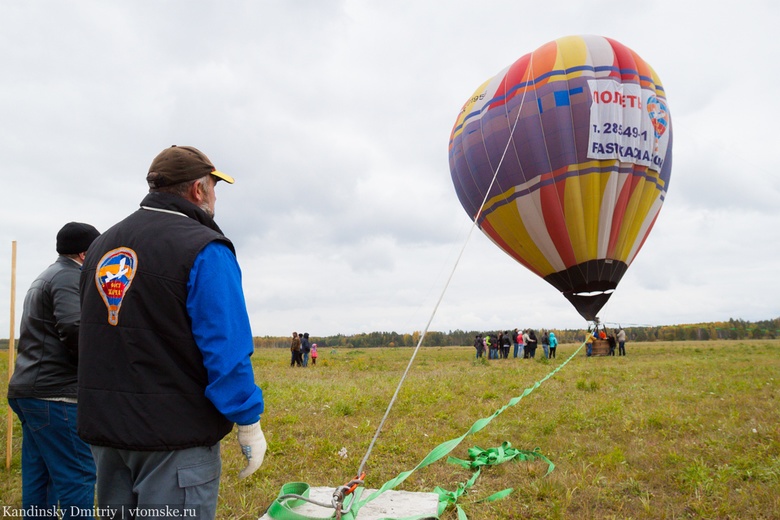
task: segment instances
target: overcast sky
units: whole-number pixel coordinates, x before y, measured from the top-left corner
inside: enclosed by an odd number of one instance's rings
[[[172,144],[197,146],[237,183],[217,185],[216,220],[236,245],[253,332],[257,337],[307,331],[314,336],[379,331],[423,331],[452,272],[452,280],[431,323],[431,330],[493,330],[518,327],[579,328],[587,324],[559,292],[513,260],[476,230],[466,242],[471,222],[456,198],[448,166],[448,139],[460,107],[482,82],[548,41],[571,34],[597,34],[613,38],[633,49],[656,69],[667,92],[674,133],[674,161],[668,195],[652,233],[600,316],[607,323],[662,325],[741,318],[752,321],[780,317],[780,178],[774,165],[780,146],[777,129],[780,6],[775,0],[709,1],[562,0],[555,2],[473,0],[79,1],[4,0],[0,5],[0,152],[5,190],[0,211],[0,338],[10,331],[11,243],[17,241],[16,336],[24,297],[32,280],[55,259],[55,234],[68,221],[89,222],[102,231],[136,209],[147,190],[145,176],[154,155]]]

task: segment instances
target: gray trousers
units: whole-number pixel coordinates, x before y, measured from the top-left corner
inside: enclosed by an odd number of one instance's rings
[[[200,447],[171,451],[136,451],[97,446],[91,446],[97,469],[97,500],[101,519],[168,518],[175,516],[180,518],[215,519],[221,471],[220,443],[210,447]]]

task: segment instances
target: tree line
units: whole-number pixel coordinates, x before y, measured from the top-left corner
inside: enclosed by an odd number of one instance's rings
[[[780,337],[780,318],[751,322],[740,319],[729,319],[728,321],[692,324],[653,326],[624,326],[629,341],[636,342],[671,341],[692,341],[759,339],[775,339]],[[317,343],[319,348],[365,348],[388,347],[416,347],[420,339],[421,331],[409,333],[383,332],[360,333],[351,335],[311,336],[313,343]],[[472,346],[476,335],[494,331],[471,331],[456,330],[446,332],[428,331],[421,346],[428,347],[457,346]],[[254,338],[254,348],[290,348],[291,337],[262,336]],[[580,343],[585,340],[586,329],[548,329],[554,331],[560,343]],[[0,350],[8,350],[8,339],[0,339]],[[616,328],[608,324],[606,329],[611,330]]]
[[[724,322],[655,326],[624,326],[629,341],[638,342],[669,341],[689,341],[759,339],[775,339],[780,337],[780,317],[775,319],[752,322],[739,319],[730,319]],[[360,333],[351,335],[311,336],[313,344],[317,342],[318,348],[365,348],[388,347],[415,347],[419,343],[421,332],[416,331],[411,333],[383,332]],[[422,342],[423,347],[462,346],[473,346],[475,335],[493,331],[474,331],[452,330],[447,332],[429,331]],[[291,337],[264,336],[254,338],[255,348],[290,348]],[[581,343],[585,340],[586,329],[548,329],[554,331],[560,343]],[[617,329],[607,324],[607,330]]]

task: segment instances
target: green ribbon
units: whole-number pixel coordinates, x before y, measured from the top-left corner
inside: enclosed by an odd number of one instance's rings
[[[271,504],[266,512],[269,517],[275,520],[324,520],[336,517],[334,513],[325,517],[305,515],[294,510],[305,504],[305,499],[291,497],[281,498],[287,495],[297,495],[305,498],[309,498],[310,488],[309,484],[301,482],[291,482],[283,485],[278,496]],[[362,492],[362,488],[357,488],[354,493],[356,494],[355,498],[352,503],[350,510],[341,516],[342,520],[354,520],[357,514],[356,502]]]
[[[345,513],[341,519],[348,520],[354,520],[359,509],[369,502],[377,498],[384,492],[395,488],[416,471],[425,467],[445,457],[457,447],[466,437],[482,430],[494,419],[509,408],[515,406],[524,398],[559,371],[578,354],[586,343],[582,343],[578,349],[565,361],[544,377],[524,390],[522,394],[513,398],[505,405],[494,412],[491,416],[479,419],[473,423],[469,430],[459,437],[443,442],[437,446],[427,455],[413,469],[399,473],[396,477],[389,480],[363,500],[357,495],[353,501],[350,510],[351,518]],[[532,452],[515,450],[505,442],[501,447],[490,450],[483,450],[479,448],[472,448],[469,453],[473,450],[486,453],[485,457],[486,461],[507,457],[507,451],[515,458],[522,460],[533,460],[537,458],[545,461],[549,464],[546,476],[553,470],[554,464],[536,450]],[[282,507],[276,507],[280,500],[279,498],[287,493],[281,492],[279,496],[271,505],[266,513],[274,520],[321,520],[321,518],[309,517],[304,515],[292,516],[273,516],[280,513],[293,513],[295,499],[287,499],[283,501],[286,505]],[[456,502],[458,497],[465,493],[466,487],[452,500],[447,493],[440,494],[439,515],[450,503],[455,504],[458,511],[459,519],[466,520],[465,514]],[[504,497],[511,493],[511,489],[501,491],[481,501],[493,501]],[[482,463],[475,460],[469,464],[479,464],[479,467],[489,462]],[[446,496],[444,508],[442,510],[442,496]],[[473,481],[479,473],[477,472],[469,482]],[[297,505],[301,505],[302,501],[297,499]],[[325,518],[334,518],[333,514]],[[303,483],[291,483],[284,486],[296,484]],[[416,518],[430,518],[424,516]],[[460,460],[449,457],[455,461]],[[359,487],[356,491],[363,489]]]
[[[481,472],[481,469],[477,469],[473,476],[465,483],[459,483],[458,488],[454,491],[448,491],[438,486],[434,488],[434,493],[438,494],[439,498],[438,505],[438,516],[440,517],[449,506],[454,505],[456,508],[459,518],[466,518],[465,513],[457,502],[460,497],[470,488],[471,488]]]
[[[448,491],[438,487],[433,491],[439,495],[438,513],[440,517],[449,506],[455,505],[459,520],[468,520],[465,512],[457,502],[460,497],[472,486],[481,473],[481,467],[499,464],[513,460],[529,461],[542,460],[548,463],[548,470],[545,477],[551,473],[555,466],[548,458],[541,454],[539,448],[532,451],[519,450],[511,447],[510,443],[505,441],[501,446],[485,450],[479,447],[472,447],[468,451],[470,461],[452,457],[448,457],[448,462],[458,465],[467,469],[474,469],[476,473],[465,483],[460,483],[455,491]],[[491,502],[505,498],[513,492],[513,488],[508,488],[476,501],[479,502]]]
[[[459,465],[468,469],[476,469],[486,465],[497,465],[512,460],[518,460],[530,462],[536,460],[542,460],[548,463],[548,470],[545,477],[553,471],[555,466],[548,458],[541,454],[540,448],[536,447],[533,451],[521,450],[512,447],[509,442],[505,441],[501,446],[485,450],[479,447],[475,447],[469,448],[468,453],[470,460],[459,459],[452,457],[448,457],[448,462]]]

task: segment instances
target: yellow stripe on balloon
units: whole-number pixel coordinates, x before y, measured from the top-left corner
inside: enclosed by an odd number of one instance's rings
[[[578,36],[570,36],[557,39],[556,41],[558,52],[554,68],[556,70],[565,70],[585,64],[588,57],[588,49],[582,37]],[[565,76],[556,76],[549,81],[558,81],[583,76],[584,70],[576,70],[566,74]]]
[[[582,205],[581,214],[582,221],[579,226],[582,230],[576,244],[572,238],[576,260],[580,263],[597,257],[598,247],[599,219],[602,197],[601,174],[595,172],[579,176],[578,191],[573,193],[573,197],[579,197]],[[567,181],[567,192],[570,184]],[[567,203],[569,197],[567,193]]]
[[[457,128],[451,137],[450,142],[457,136],[461,134],[464,128],[463,124],[466,118],[472,111],[477,101],[480,101],[480,97],[484,94],[489,84],[493,78],[490,78],[477,88],[474,93],[464,105],[457,119],[454,128]]]
[[[535,244],[529,233],[525,222],[523,222],[519,213],[517,203],[512,201],[502,203],[488,215],[486,219],[497,234],[507,245],[510,251],[514,252],[514,257],[519,261],[542,276],[546,276],[556,271],[541,251]],[[503,195],[490,200],[494,202],[498,199],[505,199],[512,194],[513,189]],[[535,223],[528,223],[528,225],[535,225]],[[486,206],[491,207],[492,203]]]
[[[637,240],[641,240],[645,237],[639,236],[643,225],[653,205],[662,193],[656,188],[657,176],[653,171],[648,170],[648,179],[641,181],[631,194],[621,228],[616,249],[618,260],[626,261]]]

